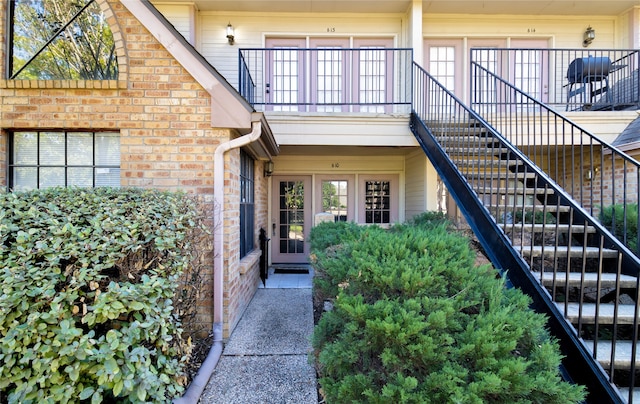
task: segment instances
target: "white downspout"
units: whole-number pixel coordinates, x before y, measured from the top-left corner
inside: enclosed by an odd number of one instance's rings
[[[218,145],[214,154],[214,269],[213,302],[214,321],[213,326],[213,344],[205,360],[183,396],[173,400],[173,403],[197,403],[209,380],[221,356],[223,347],[223,329],[224,301],[223,297],[224,287],[224,255],[223,251],[224,243],[224,180],[225,176],[224,167],[224,155],[227,151],[247,145],[259,139],[262,132],[261,121],[253,121],[252,126],[252,131],[248,134]]]

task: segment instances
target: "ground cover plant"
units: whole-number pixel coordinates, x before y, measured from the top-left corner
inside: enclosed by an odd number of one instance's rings
[[[517,290],[507,288],[490,265],[474,266],[475,253],[469,246],[469,240],[453,231],[442,217],[429,213],[418,218],[413,224],[395,226],[389,230],[373,227],[355,229],[354,224],[336,223],[321,224],[312,230],[312,259],[316,272],[315,293],[333,300],[333,310],[324,313],[314,331],[313,340],[321,390],[327,403],[359,402],[375,403],[578,403],[584,398],[584,388],[563,381],[559,375],[560,355],[558,346],[545,329],[545,318],[529,309],[530,299]]]
[[[207,232],[200,220],[195,202],[185,194],[133,189],[54,189],[0,194],[0,400],[12,403],[95,402],[168,402],[182,391],[186,382],[183,369],[189,355],[190,341],[185,336],[181,319],[194,317],[184,303],[192,304],[197,287],[184,278],[194,279],[194,244]]]

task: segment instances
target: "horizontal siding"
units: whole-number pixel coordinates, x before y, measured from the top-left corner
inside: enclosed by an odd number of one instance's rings
[[[192,5],[161,4],[154,4],[155,6],[163,15],[176,29],[179,32],[192,44],[194,44],[193,32],[195,31],[194,22],[194,10]]]
[[[415,153],[407,157],[405,164],[406,174],[405,187],[406,191],[406,218],[410,219],[417,214],[424,212],[427,206],[427,201],[426,196],[427,192],[426,187],[427,181],[426,156],[421,152]]]
[[[479,38],[551,38],[551,47],[560,48],[582,48],[583,35],[589,24],[596,30],[596,38],[591,47],[596,48],[612,48],[618,46],[616,39],[616,17],[602,17],[566,16],[562,17],[550,16],[491,16],[447,15],[433,16],[426,15],[423,20],[423,30],[425,36],[434,37]]]
[[[298,36],[302,37],[315,36],[334,36],[338,37],[353,36],[385,36],[394,37],[396,46],[399,42],[399,34],[402,28],[401,16],[397,15],[382,16],[378,15],[365,16],[361,15],[323,15],[301,14],[275,15],[263,14],[259,15],[248,13],[231,14],[227,13],[202,13],[200,17],[200,28],[199,32],[201,52],[232,85],[237,86],[238,68],[238,48],[264,48],[266,36]],[[235,45],[231,46],[227,43],[225,30],[229,21],[235,27]]]
[[[399,173],[404,171],[404,156],[313,156],[291,155],[281,155],[274,158],[275,171],[278,175],[291,173],[302,174],[333,174],[376,173]]]

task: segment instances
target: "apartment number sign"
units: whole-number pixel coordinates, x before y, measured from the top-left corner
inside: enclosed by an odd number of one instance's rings
[[[336,28],[334,27],[327,27],[327,32],[336,32]]]
[[[340,163],[339,162],[335,162],[331,164],[331,167],[334,168],[338,168],[340,167]]]

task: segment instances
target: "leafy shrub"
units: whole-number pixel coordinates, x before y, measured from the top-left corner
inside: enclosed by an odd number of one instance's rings
[[[313,341],[322,388],[327,402],[405,403],[488,402],[503,403],[524,402],[564,403],[578,402],[583,399],[583,388],[563,382],[559,375],[560,356],[558,346],[545,329],[545,318],[529,309],[529,298],[516,289],[508,289],[490,266],[474,267],[474,256],[467,239],[450,231],[446,222],[438,225],[423,227],[399,226],[388,231],[372,228],[365,229],[358,239],[345,242],[331,254],[318,253],[318,262],[327,274],[337,274],[341,278],[332,282],[339,285],[333,311],[324,314],[314,331]]]
[[[607,228],[632,251],[638,251],[638,203],[631,203],[626,205],[618,204],[602,208],[600,215],[600,222]]]
[[[428,227],[443,225],[452,226],[445,213],[433,211],[427,211],[416,215],[411,219],[410,223],[415,226]]]
[[[166,402],[183,390],[180,381],[184,381],[182,368],[190,349],[188,341],[182,339],[182,330],[173,300],[180,284],[180,275],[190,267],[193,236],[205,230],[199,223],[194,202],[182,194],[140,190],[92,189],[56,189],[0,194],[0,264],[2,292],[0,296],[0,390],[9,402],[31,403],[81,401]]]

